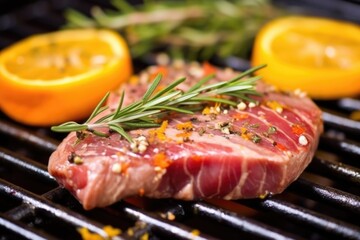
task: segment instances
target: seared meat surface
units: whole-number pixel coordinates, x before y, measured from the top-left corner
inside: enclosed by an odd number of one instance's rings
[[[289,93],[278,92],[272,87],[258,81],[257,90],[264,95],[256,98],[257,104],[239,101],[239,105],[234,108],[217,104],[209,104],[193,115],[174,113],[164,118],[159,128],[133,130],[129,132],[134,140],[133,145],[116,133],[111,133],[109,137],[101,137],[89,134],[79,141],[75,132],[70,133],[51,156],[48,168],[50,173],[82,203],[85,209],[106,206],[126,197],[137,195],[155,198],[174,198],[188,200],[211,198],[237,199],[262,197],[268,194],[280,194],[291,182],[295,181],[310,162],[318,145],[319,137],[323,129],[320,109],[301,92]],[[211,72],[215,72],[216,76],[213,81],[221,81],[229,79],[239,74],[229,69],[220,69],[207,65],[196,65],[151,67],[121,87],[120,91],[125,90],[125,106],[141,98],[157,72],[165,74],[160,85],[165,86],[179,77],[186,76],[187,80],[178,87],[186,90],[204,76]],[[109,111],[116,109],[120,96],[114,92],[107,103],[110,107]]]

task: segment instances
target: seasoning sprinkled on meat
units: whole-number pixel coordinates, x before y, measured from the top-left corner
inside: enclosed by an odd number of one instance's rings
[[[169,114],[160,119],[159,127],[135,129],[127,132],[133,141],[129,142],[116,132],[110,132],[106,138],[89,133],[78,138],[75,132],[70,133],[63,141],[52,155],[49,162],[49,172],[81,202],[85,209],[106,206],[126,197],[137,195],[155,198],[174,198],[186,200],[209,198],[237,199],[244,198],[262,198],[267,195],[280,193],[301,174],[313,157],[323,128],[320,109],[304,94],[279,92],[258,80],[257,89],[263,95],[254,97],[253,101],[239,100],[234,107],[218,103],[210,103],[190,114],[180,113]],[[206,63],[204,68],[198,64],[175,66],[153,66],[138,75],[137,81],[132,81],[122,86],[119,92],[126,92],[122,105],[126,106],[143,97],[152,78],[159,71],[165,74],[160,86],[166,86],[174,79],[183,76],[187,79],[176,88],[185,91],[211,70],[215,75],[212,83],[230,79],[238,74],[234,71],[220,69]],[[110,95],[107,103],[110,111],[115,111],[121,95],[115,92]]]

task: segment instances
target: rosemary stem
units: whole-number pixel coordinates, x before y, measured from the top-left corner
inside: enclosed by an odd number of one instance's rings
[[[132,140],[130,136],[126,131],[131,129],[152,127],[157,126],[157,124],[162,117],[171,112],[176,112],[184,114],[192,114],[194,110],[199,110],[199,107],[210,102],[214,102],[235,106],[238,100],[253,101],[250,96],[261,94],[256,91],[255,85],[259,77],[253,77],[242,79],[250,74],[266,65],[262,65],[251,69],[230,80],[218,83],[205,85],[210,79],[208,76],[200,80],[186,91],[176,89],[178,85],[186,79],[181,78],[171,83],[165,88],[160,91],[155,92],[161,80],[161,75],[156,76],[145,93],[143,99],[122,108],[122,104],[124,100],[125,92],[120,97],[119,104],[115,111],[104,112],[109,109],[107,106],[103,106],[109,96],[109,93],[101,100],[88,119],[85,123],[81,124],[74,122],[68,122],[51,128],[53,131],[62,132],[78,131],[77,132],[87,131],[101,137],[108,137],[109,133],[104,132],[103,128],[115,131],[126,139],[131,142]],[[225,98],[220,96],[228,96]]]
[[[95,7],[91,10],[94,17],[101,25],[105,25],[111,28],[120,30],[126,27],[131,26],[146,24],[160,23],[165,21],[168,22],[181,22],[187,20],[196,19],[201,18],[205,16],[204,9],[196,6],[190,7],[179,7],[172,9],[160,9],[152,11],[146,12],[136,12],[123,15],[109,16],[104,13],[99,7]]]

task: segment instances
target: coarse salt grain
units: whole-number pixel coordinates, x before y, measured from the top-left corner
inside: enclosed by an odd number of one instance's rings
[[[162,168],[158,166],[154,167],[154,169],[157,173],[158,172],[162,171]]]
[[[144,153],[146,150],[148,145],[149,145],[145,136],[138,136],[140,137],[136,138],[133,139],[133,143],[130,144],[130,147],[133,152],[137,152]]]
[[[116,163],[114,164],[113,164],[112,168],[112,172],[117,173],[121,173],[122,168],[121,165],[122,164]]]
[[[204,72],[202,68],[197,66],[193,66],[191,67],[190,67],[189,71],[190,75],[194,76],[195,77],[199,77],[203,76]]]
[[[222,123],[218,122],[214,124],[214,128],[217,129],[221,129],[222,125]]]
[[[156,56],[156,60],[157,64],[162,65],[168,65],[170,62],[170,58],[168,54],[164,53],[161,53]]]
[[[227,127],[223,127],[225,128],[221,128],[221,132],[225,134],[230,134],[230,129]]]
[[[275,111],[279,113],[280,115],[283,111],[283,108],[281,107],[276,107]]]
[[[308,94],[300,89],[296,89],[295,91],[294,89],[294,94],[297,96],[301,98],[303,98],[307,96],[307,95]]]
[[[256,106],[256,103],[252,102],[251,101],[248,105],[249,108],[252,108]]]
[[[145,144],[140,144],[138,148],[139,152],[142,153],[146,151],[147,147]]]
[[[240,102],[237,106],[237,109],[241,110],[245,110],[246,108],[246,104],[244,102]]]
[[[304,135],[300,135],[298,140],[299,144],[304,145],[302,146],[306,146],[308,144],[308,140],[307,139]]]
[[[175,59],[177,60],[174,60],[172,64],[174,68],[178,70],[182,69],[185,65],[185,64],[184,60],[180,59]]]

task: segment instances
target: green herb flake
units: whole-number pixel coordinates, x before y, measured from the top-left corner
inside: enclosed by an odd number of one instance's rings
[[[201,137],[206,131],[206,129],[205,128],[200,128],[198,131],[198,133]]]
[[[261,137],[255,134],[252,138],[252,141],[255,143],[260,143],[261,141]]]
[[[260,125],[257,123],[255,124],[251,124],[250,123],[249,128],[255,129],[259,128]]]
[[[276,127],[272,126],[270,126],[268,130],[268,134],[273,134],[277,131]]]

